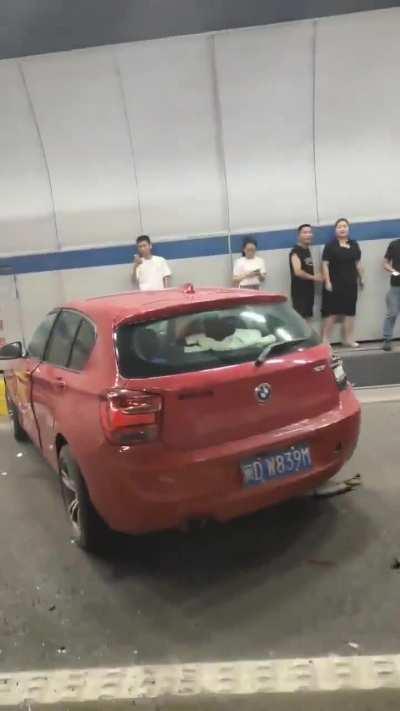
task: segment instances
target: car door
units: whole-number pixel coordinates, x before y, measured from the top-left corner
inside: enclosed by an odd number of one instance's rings
[[[58,312],[52,312],[41,322],[35,331],[28,346],[26,356],[18,360],[18,366],[6,374],[6,379],[8,395],[17,410],[18,417],[23,428],[36,446],[40,447],[39,431],[33,407],[32,398],[32,378],[42,359],[53,327],[58,315]]]
[[[64,309],[60,312],[47,344],[43,359],[32,375],[32,392],[34,412],[39,430],[42,453],[50,463],[54,465],[55,416],[57,411],[62,410],[65,391],[68,379],[67,364],[69,360],[74,340],[82,317],[78,312]]]
[[[71,415],[71,391],[76,379],[76,374],[80,369],[85,361],[89,338],[85,339],[88,323],[81,313],[71,310],[65,309],[61,311],[48,342],[43,360],[33,374],[33,397],[35,414],[39,429],[42,452],[46,458],[53,466],[57,466],[57,458],[55,448],[56,429],[60,425],[65,434],[68,430],[68,418],[75,415]],[[94,335],[94,329],[90,324],[91,331]]]

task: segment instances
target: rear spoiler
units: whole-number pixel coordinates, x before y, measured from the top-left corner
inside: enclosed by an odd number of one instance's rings
[[[287,301],[287,297],[281,294],[262,292],[253,292],[244,290],[232,289],[232,294],[222,296],[211,300],[202,301],[197,299],[189,298],[181,303],[168,306],[149,308],[143,309],[143,312],[137,311],[133,316],[115,317],[113,327],[118,327],[129,323],[146,322],[199,312],[211,311],[220,308],[249,304],[282,303]]]

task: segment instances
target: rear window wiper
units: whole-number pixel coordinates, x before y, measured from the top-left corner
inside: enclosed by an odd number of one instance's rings
[[[282,346],[297,345],[305,342],[308,339],[305,337],[286,341],[276,341],[275,343],[269,344],[263,349],[257,357],[255,361],[255,365],[258,366],[262,365],[265,361],[270,353],[277,348]]]

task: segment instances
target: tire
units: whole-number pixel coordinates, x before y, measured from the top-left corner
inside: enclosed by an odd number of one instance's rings
[[[72,537],[76,544],[87,552],[100,554],[104,552],[111,537],[110,530],[95,509],[90,499],[88,491],[78,465],[74,458],[68,445],[64,445],[61,449],[59,455],[59,468],[64,505],[72,530]]]
[[[20,422],[17,408],[7,395],[6,397],[8,409],[12,424],[13,432],[14,437],[16,441],[21,442],[25,442],[29,440],[28,435],[25,430],[22,426]]]

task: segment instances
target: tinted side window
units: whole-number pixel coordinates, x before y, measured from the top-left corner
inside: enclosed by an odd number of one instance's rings
[[[94,346],[96,338],[95,330],[92,324],[84,319],[82,319],[73,347],[71,357],[67,367],[76,370],[80,370],[84,368]]]
[[[47,342],[54,323],[57,317],[58,313],[51,313],[45,318],[35,331],[28,346],[28,354],[33,357],[37,358],[41,360],[43,357]]]
[[[73,342],[82,318],[80,314],[72,311],[62,311],[58,318],[54,328],[48,345],[46,349],[45,360],[55,365],[66,367],[69,360]]]

